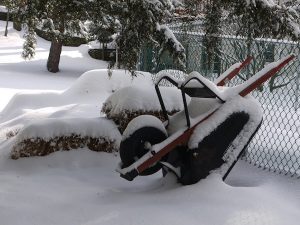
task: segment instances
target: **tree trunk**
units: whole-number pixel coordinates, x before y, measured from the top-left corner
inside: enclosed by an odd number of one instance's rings
[[[10,10],[8,9],[7,11],[6,24],[4,36],[7,36],[8,34],[8,26],[10,14]]]
[[[102,60],[105,60],[105,46],[103,42],[102,45]]]
[[[55,73],[59,71],[59,67],[60,57],[62,49],[62,41],[60,40],[52,40],[49,54],[47,64],[47,68],[49,72],[51,72]]]

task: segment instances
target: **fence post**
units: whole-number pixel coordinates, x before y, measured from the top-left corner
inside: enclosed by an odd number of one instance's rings
[[[299,88],[300,84],[300,64],[298,64],[297,69],[298,67],[297,71],[296,84],[296,89],[295,93],[296,97],[295,106],[295,110],[296,112],[299,107],[300,106],[299,97],[300,91],[299,93],[300,86]]]
[[[118,45],[116,45],[116,55],[115,59],[116,63],[116,68],[119,68],[119,59],[118,55],[119,53],[118,49]]]
[[[248,33],[246,43],[247,41],[246,45],[247,43],[247,55],[246,57],[252,56],[251,50],[252,46],[253,39],[251,34],[251,30],[249,26],[248,29]],[[249,79],[251,75],[250,72],[250,68],[248,65],[246,68],[246,79]]]

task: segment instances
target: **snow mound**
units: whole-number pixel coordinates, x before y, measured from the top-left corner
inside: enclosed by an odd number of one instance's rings
[[[108,69],[102,69],[100,70],[94,70],[86,72],[82,76],[78,78],[72,86],[63,93],[68,97],[71,96],[80,96],[81,98],[85,96],[89,98],[92,96],[96,97],[103,93],[112,93],[126,86],[135,85],[147,86],[151,86],[152,84],[151,74],[146,72],[137,72],[138,76],[133,78],[130,73],[124,70],[116,70],[112,71],[112,75],[108,77]]]
[[[141,115],[145,115],[145,114],[154,116],[158,118],[162,121],[166,121],[162,111],[154,86],[138,86],[134,85],[132,86],[123,88],[117,91],[108,98],[104,103],[102,108],[102,112],[106,114],[107,118],[111,119],[119,126],[119,130],[122,132],[125,130],[129,122],[133,119]],[[181,93],[177,88],[173,87],[160,87],[161,94],[168,114],[172,115],[177,112],[183,109],[183,102],[182,98]],[[190,99],[187,95],[188,102]]]
[[[12,159],[17,159],[21,157],[40,156],[47,155],[56,151],[82,148],[86,147],[94,151],[102,151],[109,152],[118,151],[121,138],[121,135],[114,123],[104,118],[77,118],[59,119],[46,119],[34,121],[29,125],[26,126],[16,135],[11,155]]]
[[[98,106],[98,109],[92,111],[94,116],[98,115],[101,102],[109,96],[113,92],[123,87],[135,84],[149,86],[152,84],[151,75],[147,73],[140,72],[138,76],[133,79],[129,73],[123,70],[118,70],[112,71],[112,76],[109,78],[107,69],[101,69],[99,70],[95,70],[89,71],[83,74],[75,81],[71,87],[64,91],[40,92],[42,91],[30,92],[22,92],[15,95],[1,113],[0,118],[0,122],[8,121],[9,120],[22,115],[32,110],[41,109],[47,107],[57,107],[66,105],[83,103],[84,104],[88,103],[92,105]]]
[[[151,76],[147,73],[139,73],[139,75],[133,79],[129,73],[123,70],[111,71],[113,72],[111,77],[109,77],[107,69],[102,69],[100,70],[93,70],[85,73],[75,81],[71,87],[64,91],[58,91],[44,92],[40,91],[19,93],[15,95],[1,113],[0,118],[0,127],[2,131],[6,131],[18,129],[18,130],[35,119],[58,118],[73,118],[77,117],[92,118],[99,116],[103,101],[115,91],[123,87],[135,84],[146,86],[150,86],[152,83]]]
[[[53,91],[47,92],[39,91],[23,93],[19,93],[15,95],[1,113],[0,122],[0,138],[5,139],[15,137],[13,146],[18,146],[17,149],[23,148],[25,142],[32,144],[31,138],[40,147],[42,142],[49,145],[49,142],[55,142],[60,137],[76,137],[100,139],[109,143],[114,142],[114,146],[118,146],[120,138],[120,134],[114,123],[104,118],[99,118],[103,101],[114,92],[123,87],[134,85],[140,85],[145,87],[149,87],[153,84],[150,73],[139,73],[138,77],[132,78],[131,74],[123,70],[118,70],[112,71],[112,76],[108,76],[108,69],[101,69],[89,71],[81,75],[69,88],[64,91]],[[72,142],[74,138],[67,141]]]
[[[117,128],[113,122],[105,118],[48,118],[46,119],[36,120],[32,122],[26,126],[17,134],[16,138],[18,142],[28,139],[39,137],[46,140],[59,136],[69,136],[75,134],[83,136],[87,136],[96,138],[101,137],[113,141],[119,141],[121,136]]]
[[[1,5],[0,6],[0,12],[5,12],[6,13],[7,12],[7,8],[5,6]]]
[[[129,111],[129,112],[141,110],[144,111],[160,111],[161,107],[157,96],[155,90],[154,86],[147,86],[149,87],[143,86],[135,86],[126,87],[121,89],[113,94],[104,102],[104,107],[110,110],[110,115],[117,115],[125,111]],[[162,94],[165,105],[167,111],[178,111],[183,109],[183,103],[181,93],[177,88],[165,87],[160,88]]]

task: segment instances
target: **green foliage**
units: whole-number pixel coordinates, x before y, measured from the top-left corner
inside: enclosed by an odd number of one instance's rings
[[[160,24],[167,23],[172,16],[174,5],[170,3],[172,2],[167,0],[147,1],[130,0],[128,1],[121,1],[117,8],[118,18],[120,22],[121,28],[117,41],[118,46],[120,50],[120,60],[124,66],[130,70],[136,69],[136,65],[142,48],[146,44],[150,43],[160,47],[160,55],[165,51],[169,51],[175,62],[183,66],[184,66],[185,56],[183,47],[177,40],[168,27]]]
[[[7,36],[8,34],[8,23],[12,18],[11,14],[15,12],[13,11],[15,11],[19,1],[17,0],[4,0],[3,2],[7,9],[6,16],[6,24],[5,29],[4,36]]]
[[[299,40],[300,36],[300,29],[299,2],[295,1],[282,1],[281,3],[275,4],[274,1],[258,0],[247,1],[247,0],[226,0],[222,1],[224,9],[226,9],[228,13],[228,21],[233,23],[237,23],[237,34],[245,36],[246,33],[250,38],[265,37],[282,38],[289,37],[295,40]]]
[[[62,35],[62,40],[63,46],[68,46],[77,47],[83,44],[87,44],[88,42],[88,40],[84,37],[80,37],[67,35],[67,36]],[[52,41],[53,37],[49,32],[41,30],[37,28],[38,29],[35,29],[36,34],[40,37],[41,37],[46,40],[51,41]]]
[[[95,18],[93,22],[90,25],[90,33],[95,37],[93,38],[97,40],[101,43],[106,44],[113,41],[113,35],[117,33],[120,28],[118,22],[115,17],[113,17],[109,15],[104,15],[103,17],[99,18]]]
[[[169,50],[177,63],[184,65],[185,60],[184,49],[169,29],[165,26],[161,26],[161,24],[167,23],[172,16],[176,0],[157,0],[153,1],[143,0],[118,0],[114,1],[108,0],[96,0],[92,1],[88,0],[79,1],[75,0],[28,0],[22,11],[23,18],[27,26],[26,39],[23,56],[26,58],[30,58],[34,56],[34,52],[35,42],[34,43],[35,33],[33,31],[37,27],[49,33],[53,40],[62,40],[68,36],[77,35],[85,37],[91,35],[96,39],[103,43],[111,42],[113,34],[120,53],[120,60],[123,66],[131,71],[135,69],[138,61],[140,51],[143,45],[150,42],[162,48],[161,53],[165,50]],[[83,23],[89,21],[89,26]]]
[[[29,27],[27,32],[24,36],[26,40],[24,43],[23,48],[22,57],[26,59],[30,59],[34,57],[35,53],[36,41],[36,34],[33,28]]]
[[[209,66],[213,61],[213,56],[219,54],[220,44],[221,25],[222,13],[222,9],[221,4],[222,0],[211,0],[209,4],[206,5],[204,23],[204,30],[205,34],[204,39],[204,45],[206,48],[206,53],[207,55],[206,62]]]
[[[17,9],[18,6],[20,2],[20,0],[4,0],[3,3],[10,12],[11,12]]]
[[[88,35],[83,25],[84,22],[88,19],[88,15],[86,10],[88,1],[63,0],[28,0],[24,6],[21,12],[22,13],[23,21],[27,26],[27,31],[25,35],[26,40],[24,46],[24,50],[23,54],[22,54],[24,58],[33,58],[35,49],[35,44],[34,40],[36,39],[34,30],[37,28],[47,32],[52,39],[53,40],[58,40],[62,41],[75,35],[84,37]]]
[[[262,69],[267,62],[265,53],[268,51],[268,46],[262,41],[257,41],[263,38],[286,39],[297,41],[300,39],[300,1],[290,0],[279,1],[269,0],[186,0],[186,5],[188,14],[192,12],[193,18],[200,18],[201,23],[199,23],[201,30],[196,32],[204,32],[204,37],[202,41],[204,52],[201,58],[201,64],[204,71],[210,71],[214,63],[218,57],[222,56],[222,46],[221,39],[226,40],[235,35],[243,39],[237,42],[233,42],[232,48],[234,53],[234,57],[233,61],[241,60],[245,59],[248,55],[254,55],[256,60],[247,68],[247,75],[240,78],[246,79],[260,69]],[[222,58],[223,64],[229,65],[227,62],[233,63],[229,55],[226,59]],[[271,80],[270,90],[277,88],[273,84],[276,77]]]

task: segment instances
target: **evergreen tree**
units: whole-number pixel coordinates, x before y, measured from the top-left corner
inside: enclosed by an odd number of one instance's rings
[[[34,56],[36,40],[35,29],[38,27],[50,33],[52,38],[51,46],[47,65],[48,71],[55,72],[59,70],[59,62],[63,38],[76,34],[85,36],[89,35],[83,23],[91,20],[90,32],[102,43],[109,42],[114,32],[120,53],[120,60],[124,67],[132,71],[136,68],[140,51],[143,45],[147,43],[153,43],[161,48],[160,54],[167,50],[171,53],[175,61],[184,68],[185,61],[184,48],[177,40],[166,24],[171,21],[175,7],[182,5],[175,0],[85,0],[80,1],[74,0],[28,0],[23,10],[23,19],[27,25],[26,40],[24,47],[23,57],[30,58]],[[206,4],[204,24],[206,36],[205,41],[209,53],[213,53],[217,48],[218,42],[217,38],[222,31],[222,16],[227,17],[227,21],[234,21],[236,28],[237,34],[247,34],[249,38],[262,37],[269,37],[284,38],[289,36],[298,41],[300,37],[299,1],[284,0],[186,0],[186,11],[189,15],[189,19],[197,19],[199,11],[197,5]]]
[[[103,45],[102,48],[105,49],[107,44],[113,41],[113,35],[117,33],[118,29],[118,23],[115,18],[108,15],[106,16],[104,16],[102,21],[96,21],[90,25],[90,32],[96,36],[94,38],[100,42]]]
[[[216,16],[220,18],[225,15],[229,25],[233,24],[237,35],[247,36],[250,38],[263,37],[284,38],[289,37],[295,40],[299,40],[300,36],[300,17],[299,13],[300,9],[299,5],[300,1],[292,0],[221,0],[223,1],[215,0],[208,0],[209,4],[213,4],[210,2],[218,2],[218,7],[222,8]],[[213,20],[206,25],[208,26],[216,26],[220,25],[220,21]],[[206,14],[206,17],[210,17],[210,14]]]
[[[89,0],[83,0],[79,1],[75,0],[28,0],[23,12],[24,20],[27,26],[27,31],[25,35],[26,40],[24,45],[23,58],[29,58],[33,57],[35,52],[36,36],[35,29],[38,28],[47,32],[51,37],[51,45],[47,65],[47,70],[54,73],[59,71],[59,66],[60,56],[64,39],[74,35],[87,36],[87,32],[84,26],[84,22],[88,19],[88,15],[87,11]]]
[[[212,63],[212,59],[218,54],[220,39],[222,34],[237,35],[246,37],[249,46],[254,38],[272,38],[283,39],[288,38],[296,41],[300,40],[300,0],[185,0],[187,9],[187,12],[194,12],[194,18],[197,19],[197,13],[203,22],[204,42],[206,49],[207,56],[205,60],[208,67]],[[202,11],[198,11],[197,9],[202,9]]]
[[[184,48],[177,40],[169,28],[165,24],[169,22],[173,15],[175,7],[179,5],[178,1],[164,0],[157,0],[153,1],[145,0],[122,0],[110,1],[104,6],[103,0],[95,0],[94,4],[102,7],[102,14],[94,14],[94,20],[103,21],[103,12],[111,17],[114,17],[118,23],[116,37],[117,35],[116,42],[118,46],[120,58],[120,61],[125,68],[131,71],[135,70],[142,47],[146,44],[152,43],[161,48],[160,53],[167,50],[171,53],[175,62],[176,62],[184,68],[185,60]],[[103,22],[94,25],[99,28],[98,31],[105,32],[103,29]],[[94,9],[98,8],[94,5]]]
[[[8,28],[9,18],[11,17],[11,13],[16,10],[19,3],[19,1],[17,0],[4,0],[4,5],[6,6],[7,10],[6,25],[5,29],[4,36],[7,36],[8,34]]]
[[[100,44],[100,49],[102,46],[102,59],[105,60],[105,56],[107,51],[107,45],[115,40],[116,35],[119,33],[120,27],[119,20],[118,20],[114,11],[119,2],[117,1],[104,0],[100,1],[96,0],[91,2],[90,6],[91,10],[89,12],[90,19],[89,30],[90,35],[93,40],[97,40]],[[110,62],[109,67],[114,63]],[[115,43],[111,47],[116,47]]]
[[[222,32],[222,23],[221,25],[222,17],[222,8],[221,4],[222,0],[210,0],[206,2],[206,3],[204,11],[205,15],[206,15],[204,19],[204,30],[205,34],[204,39],[204,44],[206,47],[206,52],[207,56],[205,64],[210,65],[213,61],[213,56],[219,53],[218,50],[220,47],[220,35]]]
[[[242,36],[249,35],[253,38],[260,37],[284,38],[288,37],[296,40],[300,39],[300,0],[184,0],[187,13],[194,13],[194,18],[197,19],[197,15],[204,14],[204,32],[209,36],[222,33],[230,27],[238,35]],[[205,8],[205,10],[196,10],[200,8],[201,9]]]
[[[48,60],[47,67],[50,72],[59,72],[58,66],[62,47],[62,41],[64,37],[75,33],[83,35],[87,34],[83,23],[87,20],[92,21],[93,33],[99,39],[109,38],[110,33],[115,31],[118,36],[117,41],[120,53],[122,63],[127,69],[132,70],[136,69],[139,53],[144,43],[150,42],[155,43],[164,49],[168,49],[179,63],[183,65],[185,60],[184,49],[167,26],[163,24],[168,22],[171,17],[175,6],[178,4],[176,0],[157,0],[153,1],[145,0],[96,0],[92,1],[88,0],[79,1],[75,0],[28,0],[27,4],[23,12],[24,20],[27,25],[26,40],[24,47],[23,57],[30,58],[34,56],[36,40],[35,28],[39,27],[51,34],[52,38],[51,46]],[[115,24],[116,20],[120,26],[116,29]]]
[[[141,47],[147,43],[154,43],[157,47],[161,47],[159,53],[161,54],[166,50],[170,52],[175,62],[183,67],[185,59],[184,50],[183,46],[179,43],[169,28],[165,25],[172,17],[176,2],[172,2],[169,0],[144,1],[134,0],[128,0],[126,1],[121,1],[122,5],[120,5],[123,9],[120,14],[121,31],[118,40],[120,51],[121,61],[125,66],[131,70],[135,69],[138,59]]]

